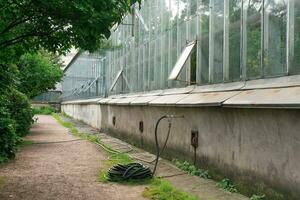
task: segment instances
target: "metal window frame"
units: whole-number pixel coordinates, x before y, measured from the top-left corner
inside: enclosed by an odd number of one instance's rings
[[[87,88],[82,91],[85,92],[90,88],[91,88],[92,85],[101,77],[102,77],[104,76],[100,75],[98,76],[90,83],[89,83]]]
[[[111,92],[115,87],[118,81],[121,77],[123,78],[126,84],[129,89],[130,92],[131,90],[131,88],[127,79],[124,73],[124,69],[122,68],[117,74],[111,85],[111,86],[109,90]]]

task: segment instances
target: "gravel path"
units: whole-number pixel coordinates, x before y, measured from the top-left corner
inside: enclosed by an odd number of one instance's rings
[[[98,182],[97,175],[106,159],[105,153],[95,145],[87,141],[76,138],[68,134],[68,130],[60,125],[50,116],[44,116],[40,115],[38,122],[31,128],[31,134],[25,139],[30,140],[40,144],[34,144],[23,147],[17,155],[16,159],[5,165],[0,167],[0,200],[7,200],[11,199],[18,200],[109,200],[137,200],[142,199],[141,194],[145,186],[130,186],[114,184],[105,184]]]

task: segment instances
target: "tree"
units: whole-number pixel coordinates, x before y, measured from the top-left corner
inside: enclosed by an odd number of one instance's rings
[[[42,47],[53,52],[65,52],[73,46],[76,48],[80,48],[85,50],[94,51],[101,45],[101,41],[109,36],[111,27],[116,23],[120,22],[125,13],[130,11],[130,5],[137,0],[112,0],[108,1],[98,0],[87,0],[83,1],[75,0],[71,1],[59,0],[50,0],[46,1],[40,0],[6,0],[0,2],[0,52],[8,48],[13,48],[14,45],[20,44],[27,49],[33,50]]]
[[[28,96],[28,98],[31,98],[49,90],[50,89],[55,89],[55,83],[60,82],[63,76],[63,72],[60,67],[56,60],[50,55],[46,53],[28,53],[21,56],[20,60],[18,64],[19,72],[19,79],[20,81],[18,87],[19,90]]]

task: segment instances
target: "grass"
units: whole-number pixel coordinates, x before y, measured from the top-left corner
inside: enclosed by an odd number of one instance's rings
[[[143,196],[150,199],[155,200],[198,200],[198,198],[190,195],[184,192],[180,191],[179,191],[172,186],[168,181],[156,178],[152,180],[152,181],[143,193]]]
[[[50,106],[45,106],[41,107],[36,107],[32,108],[33,112],[33,114],[38,114],[49,115],[55,112],[54,108]]]
[[[21,148],[32,145],[33,143],[33,141],[27,140],[22,139],[19,145],[20,149]]]
[[[97,136],[85,133],[80,133],[77,129],[72,122],[65,122],[57,113],[52,113],[52,116],[63,126],[69,129],[72,135],[88,140],[99,145],[104,149],[108,156],[108,158],[105,163],[104,166],[98,175],[99,181],[105,183],[109,182],[107,174],[109,168],[117,164],[128,164],[134,161],[128,154],[124,153],[116,153],[113,149],[106,145],[102,143]],[[154,200],[198,200],[198,198],[192,196],[184,192],[182,192],[173,187],[170,183],[161,179],[155,178],[153,179],[149,179],[138,181],[120,182],[123,184],[131,185],[142,184],[146,184],[148,185],[146,189],[143,193],[144,197]]]

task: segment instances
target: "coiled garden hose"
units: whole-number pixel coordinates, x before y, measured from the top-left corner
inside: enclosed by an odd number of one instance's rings
[[[131,164],[124,165],[118,164],[113,167],[109,169],[108,174],[108,179],[111,181],[119,182],[119,181],[138,180],[143,180],[152,178],[152,173],[149,167],[147,167],[139,163],[129,163]]]

